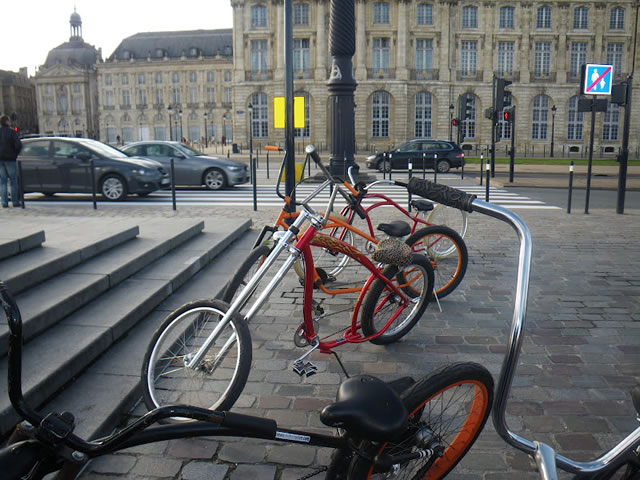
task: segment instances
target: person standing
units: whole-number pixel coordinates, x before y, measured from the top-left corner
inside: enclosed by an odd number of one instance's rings
[[[4,115],[0,117],[0,198],[3,208],[8,208],[8,200],[7,181],[10,181],[11,195],[12,202],[14,207],[20,206],[19,190],[18,185],[17,158],[22,148],[22,144],[16,131],[11,126],[10,116]]]

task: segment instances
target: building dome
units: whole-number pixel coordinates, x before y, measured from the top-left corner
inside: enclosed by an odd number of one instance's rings
[[[73,25],[81,25],[82,23],[82,21],[80,15],[74,10],[70,17],[70,24]]]
[[[71,36],[69,41],[51,50],[48,54],[44,67],[51,67],[58,64],[84,69],[94,69],[96,64],[101,60],[101,53],[94,47],[85,42],[82,38],[82,21],[80,15],[74,10],[70,17]]]

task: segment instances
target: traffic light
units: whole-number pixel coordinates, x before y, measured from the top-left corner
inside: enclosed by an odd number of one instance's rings
[[[457,118],[453,118],[455,119],[452,119],[451,124],[453,127],[457,127],[459,123],[459,120]]]
[[[473,106],[473,96],[468,94],[465,98],[465,111],[464,109],[465,115],[464,117],[466,121],[466,119],[470,119],[472,118]]]
[[[496,82],[496,86],[495,107],[496,111],[501,111],[505,107],[511,106],[511,91],[505,91],[505,88],[512,84],[512,82],[499,77]]]
[[[504,122],[512,122],[513,114],[512,110],[510,109],[506,110],[504,110],[503,114],[503,118]]]

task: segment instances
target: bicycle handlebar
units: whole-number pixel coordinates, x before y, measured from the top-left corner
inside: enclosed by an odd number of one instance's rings
[[[458,189],[441,184],[434,183],[425,179],[420,179],[416,177],[412,177],[407,184],[403,182],[395,181],[397,185],[405,186],[410,193],[418,195],[430,200],[452,207],[472,213],[472,201],[478,197],[475,195],[469,194]]]

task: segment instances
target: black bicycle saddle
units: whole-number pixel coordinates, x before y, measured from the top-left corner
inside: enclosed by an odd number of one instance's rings
[[[360,375],[348,379],[340,385],[337,395],[337,401],[325,407],[320,414],[320,419],[325,425],[345,429],[352,435],[374,441],[390,440],[406,429],[408,413],[402,401],[393,388],[378,378],[367,375]]]
[[[410,225],[406,222],[401,220],[395,220],[389,223],[383,223],[379,224],[377,228],[388,235],[394,237],[403,237],[408,235],[411,233],[411,229]]]

